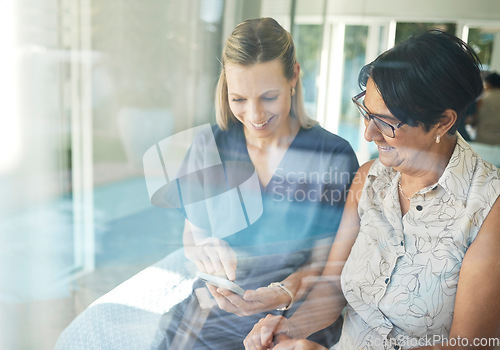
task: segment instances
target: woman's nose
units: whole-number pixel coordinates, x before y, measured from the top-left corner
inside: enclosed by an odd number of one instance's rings
[[[379,140],[382,136],[380,131],[373,120],[373,119],[369,120],[369,121],[365,119],[364,121],[365,127],[364,138],[369,142],[377,140]]]
[[[256,122],[260,122],[262,111],[262,109],[259,103],[251,103],[248,105],[247,116],[247,117],[251,119],[251,121]]]

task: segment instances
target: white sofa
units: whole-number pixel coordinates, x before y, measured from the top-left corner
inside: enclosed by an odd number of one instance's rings
[[[56,343],[55,350],[128,350],[154,349],[162,339],[157,332],[161,316],[173,306],[185,298],[191,293],[195,266],[185,258],[183,249],[178,249],[157,263],[143,270],[98,299],[79,315],[61,334]]]

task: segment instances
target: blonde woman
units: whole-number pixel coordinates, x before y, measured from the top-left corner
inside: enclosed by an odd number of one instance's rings
[[[234,173],[248,168],[255,172],[262,201],[261,212],[257,220],[242,228],[221,236],[213,229],[215,221],[228,228],[235,219],[234,206],[215,205],[209,200],[195,211],[185,212],[184,248],[187,258],[194,262],[200,272],[216,275],[235,282],[245,290],[243,295],[196,280],[192,289],[198,291],[164,315],[161,326],[165,336],[162,348],[174,348],[178,338],[186,339],[182,347],[192,349],[242,349],[244,338],[257,320],[269,313],[285,315],[294,311],[309,290],[311,278],[320,274],[331,243],[336,233],[349,186],[358,167],[354,152],[345,140],[324,130],[305,114],[300,74],[300,66],[296,59],[295,48],[290,34],[271,18],[247,20],[238,25],[227,40],[223,53],[222,68],[216,94],[217,124],[196,139],[186,157],[185,164],[205,164],[210,141],[214,140],[223,165],[220,172],[215,170],[198,173],[192,188],[201,188],[203,193],[211,192],[210,185],[230,188],[240,182]],[[182,317],[186,314],[198,315],[200,288],[208,291],[216,303],[204,321],[197,317]],[[342,320],[313,337],[318,343],[325,344],[337,341]],[[257,208],[246,207],[247,216]]]

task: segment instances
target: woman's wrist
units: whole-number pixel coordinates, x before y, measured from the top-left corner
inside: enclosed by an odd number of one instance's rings
[[[305,339],[309,337],[313,332],[308,332],[306,325],[305,325],[299,320],[294,320],[292,314],[292,317],[288,318],[286,324],[287,329],[286,334],[290,337],[296,339]]]
[[[281,303],[282,307],[277,308],[277,310],[282,311],[290,309],[292,307],[295,300],[295,297],[292,291],[283,284],[285,283],[279,282],[273,282],[267,287],[270,288],[275,288],[280,290],[280,294],[285,297],[284,299],[285,301]]]

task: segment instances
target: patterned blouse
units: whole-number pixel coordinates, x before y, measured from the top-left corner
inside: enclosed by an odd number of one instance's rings
[[[437,183],[421,190],[411,199],[409,211],[403,216],[399,205],[398,184],[401,174],[385,166],[376,160],[369,171],[360,200],[358,210],[361,222],[360,232],[342,273],[341,280],[343,292],[348,302],[342,336],[335,349],[389,349],[412,348],[440,342],[449,335],[453,316],[455,297],[461,265],[467,249],[473,241],[487,215],[500,193],[500,170],[480,158],[459,135],[458,141],[448,165]]]

